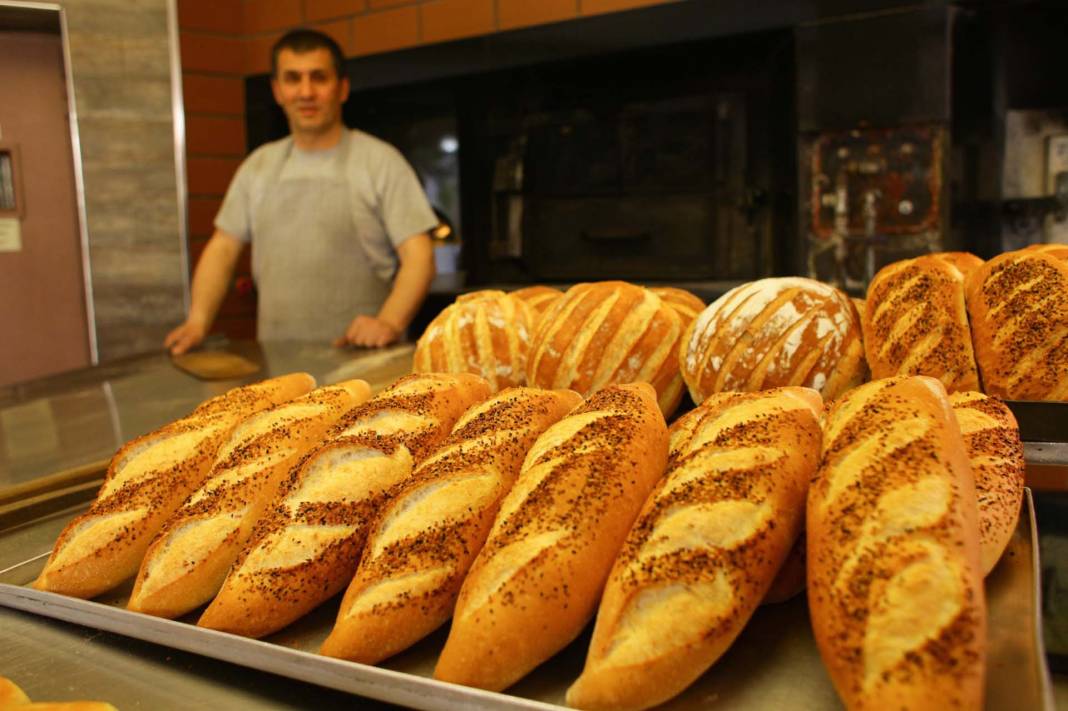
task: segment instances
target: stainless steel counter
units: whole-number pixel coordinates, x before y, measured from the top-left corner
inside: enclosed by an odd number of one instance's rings
[[[295,371],[308,371],[323,385],[351,378],[365,378],[378,389],[410,369],[413,346],[409,343],[380,350],[341,350],[325,345],[294,343],[215,342],[211,347],[238,354],[262,366],[259,373],[239,380],[204,381],[177,369],[165,353],[146,355],[11,386],[0,387],[0,492],[45,476],[108,459],[121,444],[190,412],[198,403],[242,383]]]

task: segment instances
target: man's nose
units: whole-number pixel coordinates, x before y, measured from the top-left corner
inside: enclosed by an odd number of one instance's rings
[[[302,97],[307,97],[312,95],[313,84],[310,76],[305,76],[300,79],[298,87],[299,95]]]

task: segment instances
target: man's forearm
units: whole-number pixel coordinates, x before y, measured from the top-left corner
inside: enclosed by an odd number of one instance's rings
[[[429,259],[421,258],[406,260],[402,262],[395,278],[392,290],[378,313],[378,318],[402,333],[414,318],[427,294],[434,275],[433,257],[431,252]]]
[[[206,246],[194,272],[191,287],[191,304],[189,320],[198,322],[204,325],[205,329],[210,328],[227,294],[236,263],[242,247],[236,240],[231,243],[213,237]]]

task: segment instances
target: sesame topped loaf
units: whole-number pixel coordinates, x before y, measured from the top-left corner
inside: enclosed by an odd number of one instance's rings
[[[202,482],[209,471],[218,449],[242,419],[271,406],[304,394],[316,384],[308,373],[294,373],[234,389],[204,403],[186,417],[127,443],[112,457],[104,483],[90,509],[72,520],[61,533],[41,574],[34,584],[36,588],[83,598],[93,597],[114,588],[135,574],[152,539],[171,515]]]
[[[1068,401],[1068,245],[1033,245],[1032,247],[999,255],[971,273],[966,282],[966,299],[976,357],[986,393],[1007,399],[1028,400]]]
[[[941,382],[927,376],[904,376],[872,382],[852,390],[832,405],[825,417],[822,464],[810,487],[807,510],[808,599],[815,638],[837,692],[849,710],[982,708],[985,670],[986,612],[980,558],[976,495],[962,433]]]
[[[672,425],[667,473],[645,503],[614,564],[600,606],[584,671],[567,693],[568,705],[585,709],[643,709],[666,701],[684,690],[726,652],[760,604],[802,530],[807,485],[819,463],[821,440],[819,417],[824,403],[814,389],[790,387],[755,393],[717,393]]]
[[[132,610],[165,617],[177,617],[209,601],[214,596],[261,514],[277,493],[278,486],[301,455],[318,444],[328,429],[346,412],[370,398],[370,387],[364,380],[352,380],[336,385],[319,388],[301,397],[263,411],[244,420],[223,445],[205,482],[166,523],[150,546],[139,570],[128,606]]]
[[[525,371],[535,315],[526,302],[500,291],[486,290],[462,295],[433,319],[418,341],[414,355],[413,372],[473,373],[485,377],[495,392],[506,387],[526,384]]]
[[[385,506],[369,535],[364,556],[341,604],[336,624],[321,650],[323,654],[372,664],[401,651],[444,624],[450,617],[462,582],[487,536],[502,499],[517,477],[523,460],[536,438],[581,401],[579,394],[566,390],[553,391],[512,387],[466,412],[443,445],[417,467],[412,477]]]
[[[645,498],[663,472],[667,454],[667,430],[650,384],[611,385],[597,392],[539,437],[527,454],[516,483],[505,496],[489,534],[460,591],[449,636],[434,671],[437,679],[493,690],[506,688],[572,641],[592,617],[611,564]]]
[[[789,385],[810,387],[819,391],[825,400],[832,400],[864,380],[866,375],[859,317],[849,298],[839,290],[811,279],[790,277],[758,280],[732,289],[704,310],[688,328],[678,352],[681,371],[694,402],[698,404],[714,393],[729,391],[755,391]]]
[[[950,392],[979,390],[979,382],[964,299],[964,280],[967,273],[983,263],[979,258],[964,252],[927,255],[890,264],[876,274],[868,289],[864,321],[864,346],[873,379],[900,375],[926,375],[940,379]]]
[[[221,590],[199,620],[198,625],[258,638],[285,627],[343,589],[351,580],[363,547],[368,527],[396,485],[409,477],[416,466],[443,440],[466,409],[489,396],[489,384],[472,374],[420,374],[405,376],[366,403],[344,414],[327,434],[325,442],[307,454],[293,467],[275,499],[268,507],[222,585]]]
[[[651,287],[650,291],[656,294],[681,317],[683,331],[707,307],[702,300],[692,293],[682,289],[671,287]]]
[[[1021,509],[1025,477],[1024,453],[1018,426],[1012,413],[1002,401],[976,392],[951,394],[950,401],[963,435],[975,481],[977,496],[982,571],[985,577],[996,565],[1016,528]]]
[[[609,384],[648,382],[656,390],[661,411],[668,417],[680,403],[683,387],[675,355],[682,332],[682,321],[677,312],[649,289],[618,281],[579,284],[573,287],[546,312],[533,339],[527,367],[527,381],[531,386],[546,388],[570,388],[586,396]]]

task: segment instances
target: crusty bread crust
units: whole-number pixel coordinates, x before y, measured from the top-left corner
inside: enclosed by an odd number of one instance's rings
[[[981,572],[975,487],[960,429],[941,382],[923,375],[874,381],[852,391],[832,405],[825,422],[822,465],[810,488],[807,511],[808,598],[816,643],[838,693],[848,709],[982,709],[986,642],[986,612]]]
[[[259,521],[217,595],[201,617],[198,625],[251,637],[261,637],[281,629],[342,590],[352,580],[371,522],[396,485],[409,477],[416,464],[426,458],[445,437],[465,409],[489,396],[489,384],[472,374],[423,374],[406,376],[363,405],[345,414],[328,434],[325,442],[294,466],[276,498]]]
[[[433,372],[472,373],[486,378],[495,392],[507,387],[523,385],[526,381],[525,371],[535,320],[534,312],[526,302],[501,291],[483,290],[462,295],[433,319],[417,342],[413,363],[413,372]]]
[[[683,386],[676,357],[683,322],[677,312],[649,289],[621,281],[578,284],[573,287],[546,312],[533,338],[527,368],[527,381],[531,386],[545,388],[570,388],[586,396],[610,384],[645,382],[652,384],[657,393],[659,406],[666,417],[675,411],[681,399]]]
[[[541,317],[555,301],[563,296],[563,292],[554,288],[542,285],[535,285],[510,292],[511,296],[527,303],[531,308],[534,314],[535,322],[539,321]]]
[[[168,521],[149,547],[139,570],[128,605],[131,610],[173,619],[213,599],[261,514],[277,494],[279,485],[299,457],[321,441],[322,436],[347,411],[370,398],[370,385],[359,379],[319,389],[246,418],[223,445],[206,480]]]
[[[651,386],[645,383],[604,387],[540,436],[527,455],[516,484],[505,497],[489,536],[461,588],[450,633],[434,672],[436,679],[494,690],[505,689],[573,640],[591,618],[612,563],[644,499],[665,468],[668,435]]]
[[[868,364],[875,379],[901,375],[927,375],[941,380],[949,392],[979,390],[979,382],[965,305],[964,282],[967,272],[981,265],[979,258],[964,252],[927,255],[893,263],[878,271],[868,288],[864,320],[864,344]],[[957,264],[965,266],[963,271]]]
[[[504,494],[512,487],[526,454],[538,436],[580,402],[582,397],[569,390],[548,391],[529,388],[510,388],[470,410],[461,418],[444,444],[417,468],[412,477],[384,507],[370,533],[364,556],[341,604],[334,629],[321,648],[322,654],[373,664],[407,648],[446,622],[450,618],[463,579],[486,539]]]
[[[802,529],[807,485],[820,460],[822,398],[812,389],[792,387],[757,393],[725,393],[712,396],[673,426],[668,471],[644,505],[615,562],[602,599],[584,671],[567,693],[568,705],[585,709],[643,709],[669,700],[690,685],[730,647],[764,597]]]
[[[681,372],[694,402],[699,404],[712,394],[729,391],[756,391],[789,385],[810,387],[819,391],[825,400],[832,400],[863,381],[867,374],[862,342],[860,320],[850,299],[842,291],[810,279],[792,277],[764,279],[736,287],[708,306],[690,325],[684,335],[678,352]]]
[[[670,307],[674,309],[681,319],[683,330],[706,308],[706,304],[694,294],[685,290],[673,287],[650,287],[650,291],[656,294]]]
[[[209,470],[218,449],[241,420],[263,409],[306,393],[316,384],[308,373],[294,373],[232,390],[203,404],[188,416],[129,442],[118,451],[111,461],[103,486],[88,511],[72,520],[59,536],[46,566],[34,584],[35,588],[82,598],[94,597],[115,587],[135,574],[151,541],[167,519],[202,482]]]
[[[971,320],[973,342],[985,393],[1003,398],[1018,400],[1068,401],[1068,245],[1039,245],[999,255],[971,273],[965,285],[968,314]]]
[[[996,565],[1016,528],[1021,509],[1025,475],[1023,448],[1017,423],[1012,413],[1002,401],[976,392],[951,394],[950,400],[962,432],[974,475],[977,493],[982,572],[984,576],[990,573]]]

